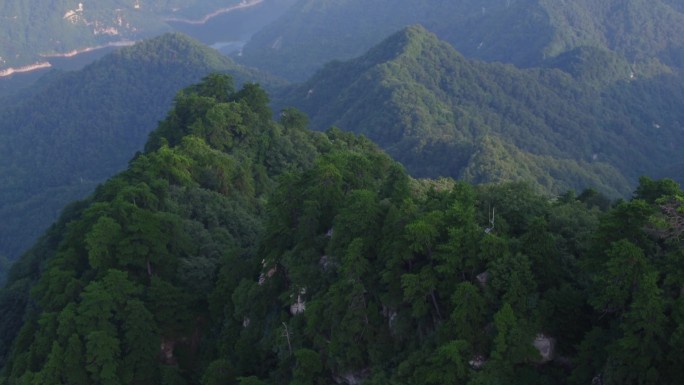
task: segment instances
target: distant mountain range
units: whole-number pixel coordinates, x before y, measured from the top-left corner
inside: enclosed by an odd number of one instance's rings
[[[628,195],[639,175],[681,177],[684,160],[677,149],[684,143],[681,127],[684,112],[675,101],[684,99],[681,78],[666,74],[644,80],[633,76],[631,64],[615,52],[585,46],[557,56],[549,65],[560,69],[519,70],[511,66],[468,60],[422,27],[411,27],[390,38],[353,61],[332,63],[303,84],[286,87],[273,96],[276,111],[292,105],[310,114],[312,128],[321,130],[333,125],[369,136],[409,169],[413,175],[426,177],[449,176],[480,183],[513,180],[528,180],[542,191],[555,193],[592,187],[611,196]],[[0,112],[1,199],[0,214],[6,219],[0,226],[0,255],[16,257],[54,220],[65,204],[88,193],[95,185],[123,167],[167,109],[175,90],[213,71],[232,72],[239,82],[249,80],[271,85],[282,84],[275,78],[237,66],[229,59],[191,39],[175,33],[116,52],[78,72],[51,74],[23,96],[7,100]]]
[[[582,46],[596,47],[615,52],[626,59],[638,75],[647,75],[684,67],[684,12],[680,3],[673,0],[589,0],[567,1],[532,0],[434,0],[429,2],[418,0],[332,0],[326,1],[302,0],[278,20],[255,36],[243,49],[242,62],[296,80],[303,80],[330,60],[348,59],[358,56],[390,34],[407,25],[420,23],[451,44],[467,57],[511,63],[525,67],[537,66],[561,54]]]
[[[273,94],[275,112],[293,105],[310,115],[311,127],[320,131],[333,125],[369,136],[417,177],[451,176],[477,183],[526,180],[544,192],[554,194],[591,187],[611,196],[627,196],[641,174],[682,179],[684,158],[678,150],[684,143],[684,108],[684,82],[675,68],[653,76],[635,74],[635,65],[619,52],[600,47],[580,46],[543,61],[545,68],[525,69],[470,60],[421,26],[413,26],[395,34],[356,59],[328,64],[307,82],[289,86],[276,78],[241,66],[196,41],[175,33],[115,52],[81,71],[51,74],[21,96],[4,100],[0,115],[0,216],[7,218],[0,226],[0,256],[16,257],[52,221],[67,202],[85,195],[97,184],[124,166],[169,106],[175,91],[211,72],[231,72],[238,81],[256,81],[271,89],[280,84],[280,91]]]
[[[0,109],[0,218],[0,255],[14,258],[35,240],[56,218],[66,204],[91,192],[96,185],[125,167],[136,151],[141,150],[149,133],[168,110],[177,91],[212,72],[230,72],[239,83],[250,81],[268,85],[278,81],[274,78],[242,67],[217,52],[184,35],[168,34],[115,52],[79,71],[49,74],[31,89],[5,102]]]
[[[669,74],[647,79],[636,78],[631,72],[629,63],[613,52],[595,48],[576,49],[557,57],[553,65],[566,69],[519,69],[510,65],[492,64],[467,59],[447,44],[420,26],[414,26],[397,33],[355,60],[328,64],[307,82],[287,88],[276,98],[278,106],[295,106],[310,115],[313,128],[321,130],[332,125],[366,135],[407,167],[413,175],[426,177],[449,176],[478,183],[525,179],[546,191],[558,193],[571,189],[595,188],[611,196],[627,195],[641,174],[664,176],[662,171],[684,159],[679,149],[684,145],[684,111],[680,102],[684,99],[684,83],[680,76]]]
[[[101,0],[94,2],[71,0],[37,0],[29,2],[18,0],[4,0],[0,5],[0,76],[47,66],[52,58],[68,56],[92,49],[115,45],[129,44],[133,41],[154,36],[172,30],[172,24],[200,25],[223,13],[238,11],[261,5],[272,7],[274,3],[288,3],[293,0]]]

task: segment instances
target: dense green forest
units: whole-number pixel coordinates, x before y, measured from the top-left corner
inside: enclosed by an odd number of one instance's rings
[[[51,72],[31,87],[16,92],[3,85],[0,110],[0,385],[281,385],[509,385],[680,385],[684,374],[684,189],[684,7],[679,0],[298,0],[288,13],[253,38],[234,60],[262,69],[249,69],[181,34],[169,34],[117,51],[77,72]],[[43,4],[8,0],[0,4],[0,69],[37,60],[36,53],[52,53],[165,31],[172,18],[198,18],[218,8],[248,3],[235,0],[106,0],[96,4],[59,0]]]
[[[639,75],[667,72],[666,66],[680,69],[684,67],[684,10],[675,0],[580,0],[576,1],[532,0],[372,0],[301,0],[286,13],[252,38],[245,47],[239,59],[245,63],[294,80],[303,81],[329,61],[349,59],[360,55],[397,30],[411,24],[422,24],[467,56],[484,60],[509,63],[525,67],[541,65],[547,60],[574,49],[587,46],[612,51],[625,58]]]
[[[231,72],[238,82],[257,81],[266,85],[280,84],[275,78],[245,68],[194,40],[179,34],[167,34],[117,51],[78,71],[48,74],[31,89],[4,101],[0,107],[0,219],[0,254],[13,259],[30,246],[35,240],[56,218],[67,203],[91,193],[95,186],[125,167],[135,152],[142,149],[149,133],[165,115],[176,92],[183,87],[196,82],[211,72]]]
[[[4,0],[0,5],[0,70],[31,64],[37,61],[46,61],[44,55],[67,53],[71,51],[126,40],[133,40],[170,31],[166,19],[170,17],[185,18],[199,18],[220,8],[240,4],[240,0],[101,0],[94,2],[81,2],[74,0],[35,0],[28,2],[21,0]]]
[[[313,129],[324,130],[333,125],[368,136],[417,177],[451,176],[475,183],[527,180],[538,190],[555,194],[592,187],[612,197],[628,196],[641,174],[682,179],[682,156],[678,150],[684,143],[681,127],[684,111],[677,101],[684,100],[684,81],[677,73],[649,77],[634,76],[632,65],[617,53],[599,48],[582,47],[564,53],[546,62],[549,68],[520,70],[512,66],[470,61],[420,27],[411,27],[394,35],[355,60],[331,63],[307,82],[284,89],[273,97],[276,110],[292,105],[310,114]],[[50,74],[31,89],[3,101],[0,116],[0,213],[0,255],[14,260],[55,219],[65,204],[90,192],[95,185],[125,167],[127,160],[142,146],[149,131],[164,114],[175,91],[212,71],[230,71],[239,82],[256,80],[268,89],[283,83],[275,78],[237,65],[230,60],[184,36],[175,34],[153,39],[115,53],[81,71]]]
[[[90,198],[70,205],[34,247],[13,266],[7,286],[0,292],[2,383],[11,384],[476,384],[678,384],[684,375],[679,353],[684,347],[682,246],[684,193],[674,181],[642,178],[631,199],[612,202],[593,189],[551,198],[539,194],[528,184],[512,183],[476,186],[447,179],[414,179],[367,139],[334,128],[322,133],[306,130],[307,117],[293,109],[283,110],[273,122],[266,92],[252,83],[236,91],[229,76],[213,75],[177,94],[173,108],[126,170],[100,186]]]
[[[333,125],[365,135],[403,164],[413,176],[426,177],[448,176],[478,183],[525,180],[540,190],[555,194],[592,187],[610,196],[629,196],[640,175],[681,176],[677,168],[683,161],[681,149],[684,144],[683,122],[684,78],[675,74],[665,74],[650,78],[632,77],[630,64],[615,53],[596,48],[577,49],[554,58],[553,68],[520,69],[510,65],[477,61],[466,58],[421,26],[411,26],[393,35],[356,59],[328,64],[308,81],[285,88],[274,97],[276,106],[295,106],[310,115],[313,129],[324,130]]]

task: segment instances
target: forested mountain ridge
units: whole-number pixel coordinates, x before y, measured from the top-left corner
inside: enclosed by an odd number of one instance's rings
[[[545,8],[555,28],[554,37],[546,49],[545,55],[553,56],[579,46],[589,46],[606,48],[621,54],[638,68],[660,63],[682,69],[684,65],[684,13],[680,4],[674,1],[649,1],[641,0],[619,1],[606,1],[584,0],[569,2],[556,2],[544,0],[539,2]]]
[[[231,72],[238,82],[257,81],[263,84],[278,84],[278,80],[236,64],[216,51],[180,34],[167,34],[114,52],[79,71],[49,74],[21,97],[17,96],[0,108],[0,218],[0,255],[13,259],[26,249],[56,218],[65,205],[90,193],[96,185],[124,168],[134,153],[142,148],[149,133],[165,115],[176,92],[181,88],[197,81],[211,72]]]
[[[298,384],[432,385],[449,383],[478,384],[678,384],[684,374],[679,352],[684,348],[682,244],[684,191],[673,181],[642,178],[633,198],[610,206],[597,192],[568,193],[551,200],[523,184],[475,185],[449,180],[415,180],[367,139],[332,129],[323,134],[306,130],[306,116],[288,108],[274,123],[265,92],[251,83],[236,91],[227,76],[213,75],[177,94],[173,108],[126,170],[99,187],[91,198],[70,206],[40,242],[13,267],[8,284],[0,293],[0,352],[3,384],[239,384],[243,385]]]
[[[19,0],[4,0],[0,5],[0,73],[9,67],[18,67],[40,62],[48,62],[50,55],[63,55],[76,51],[109,44],[145,38],[169,31],[168,20],[174,18],[178,19],[187,18],[195,20],[219,9],[245,5],[256,1],[242,2],[238,0],[100,0],[91,2],[72,0],[34,0],[30,2]]]
[[[234,91],[231,77],[213,74],[202,82],[178,94],[174,100],[174,108],[151,136],[145,151],[132,159],[128,169],[97,188],[93,196],[66,209],[62,217],[35,246],[13,266],[7,287],[0,298],[4,312],[0,352],[8,383],[64,383],[170,383],[195,374],[198,364],[177,349],[196,349],[194,339],[212,317],[207,301],[211,301],[211,312],[221,312],[226,298],[210,297],[210,290],[227,288],[214,278],[220,265],[225,274],[240,278],[250,275],[256,267],[251,258],[261,232],[266,197],[273,189],[276,176],[312,166],[316,154],[342,148],[371,150],[380,155],[368,141],[360,141],[348,135],[331,133],[329,137],[305,130],[306,118],[296,111],[284,111],[280,123],[272,122],[266,93],[253,83]],[[21,327],[24,335],[42,329],[40,318],[77,310],[66,341],[20,340],[10,357],[10,345]],[[69,349],[50,353],[53,364],[46,366],[39,345],[45,343],[54,347],[69,340]],[[171,347],[157,363],[160,339]],[[83,354],[101,357],[90,363]],[[34,296],[45,288],[43,301]],[[92,305],[90,316],[80,312]],[[92,303],[79,298],[92,295]],[[182,360],[183,368],[172,365]],[[143,305],[148,297],[155,302]],[[95,323],[81,324],[87,318]],[[49,335],[58,331],[44,329]],[[21,346],[25,342],[36,347]]]
[[[627,196],[641,174],[665,176],[661,171],[682,161],[679,149],[684,143],[683,121],[684,82],[680,76],[672,74],[646,79],[632,78],[629,65],[614,54],[596,49],[580,49],[558,58],[557,62],[566,72],[555,69],[518,69],[509,65],[468,60],[422,27],[413,26],[396,33],[358,58],[329,64],[305,83],[288,87],[274,98],[276,106],[294,106],[309,114],[314,129],[321,130],[333,125],[365,135],[377,143],[416,176],[450,176],[478,183],[525,180],[550,193],[561,193],[569,189],[581,190],[590,186],[612,196]]]
[[[684,65],[684,13],[677,1],[655,0],[589,0],[571,1],[531,0],[440,0],[427,2],[418,0],[376,0],[372,2],[357,0],[336,0],[330,1],[302,0],[279,19],[253,37],[244,48],[241,59],[245,63],[294,80],[302,81],[331,60],[345,60],[358,56],[397,30],[412,24],[423,24],[466,56],[489,61],[499,61],[525,67],[540,66],[547,60],[577,48],[587,46],[616,52],[631,64],[638,77],[669,70],[664,66],[681,69]]]

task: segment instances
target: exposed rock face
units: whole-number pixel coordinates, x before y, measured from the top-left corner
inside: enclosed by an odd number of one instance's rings
[[[342,373],[334,377],[334,381],[338,384],[357,385],[362,384],[364,380],[368,378],[370,372],[369,369],[365,369],[352,372]]]
[[[481,286],[486,287],[489,280],[489,273],[486,271],[482,273],[477,275],[476,278]]]
[[[174,356],[174,349],[177,342],[173,339],[162,338],[160,346],[160,355],[159,357],[161,362],[168,365],[173,365],[177,364],[177,360]]]
[[[332,266],[333,268],[333,263],[330,258],[326,255],[323,255],[319,260],[319,264],[324,271],[328,271]]]
[[[478,370],[482,368],[487,362],[486,358],[480,355],[475,355],[469,362],[469,364],[473,369]]]
[[[555,355],[555,346],[556,342],[554,338],[549,337],[543,334],[538,334],[534,340],[533,345],[539,352],[541,357],[540,362],[545,363],[550,361],[554,359]]]
[[[302,298],[302,296],[306,294],[306,288],[302,288],[297,296],[297,299],[295,303],[291,304],[290,309],[290,311],[292,315],[296,315],[302,313],[306,310],[306,303]]]

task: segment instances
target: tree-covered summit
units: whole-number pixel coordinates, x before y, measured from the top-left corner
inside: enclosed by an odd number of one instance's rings
[[[274,122],[265,91],[253,83],[236,90],[229,76],[214,74],[176,94],[174,105],[141,152],[130,161],[128,169],[99,186],[91,197],[70,206],[39,242],[12,267],[8,284],[0,293],[0,355],[3,368],[0,382],[8,384],[390,384],[585,384],[598,379],[604,384],[677,384],[683,373],[676,354],[682,349],[681,286],[682,189],[673,181],[642,178],[632,200],[612,204],[594,189],[549,199],[523,183],[474,186],[448,179],[415,180],[367,139],[333,128],[324,133],[308,131],[304,114],[286,108]]]
[[[241,59],[249,65],[258,66],[293,80],[303,80],[332,60],[346,60],[360,55],[394,32],[411,24],[422,24],[467,56],[487,61],[511,63],[524,67],[538,66],[559,55],[581,47],[597,48],[613,52],[633,65],[633,70],[641,76],[663,71],[665,66],[681,69],[684,63],[682,54],[684,47],[684,12],[676,0],[590,0],[568,1],[534,0],[433,0],[428,2],[419,0],[337,0],[327,1],[307,0],[299,2],[279,19],[253,37],[245,47]]]
[[[134,153],[142,148],[148,135],[168,111],[175,93],[181,88],[198,81],[211,72],[230,72],[240,84],[249,81],[257,81],[265,85],[280,84],[271,77],[240,66],[212,49],[182,34],[167,34],[115,51],[79,71],[50,73],[36,83],[31,89],[0,106],[0,218],[0,254],[13,259],[30,246],[35,240],[56,218],[67,203],[91,193],[95,186],[125,167]]]
[[[208,306],[219,312],[221,299],[211,297],[221,265],[236,274],[246,275],[256,267],[249,262],[260,234],[266,196],[273,188],[275,175],[310,165],[323,136],[304,131],[303,121],[295,111],[284,112],[282,123],[272,122],[266,93],[253,83],[235,91],[231,77],[216,74],[176,95],[173,109],[150,139],[147,150],[130,161],[128,169],[97,188],[90,198],[66,210],[61,218],[35,247],[23,256],[10,272],[8,286],[2,297],[4,309],[2,360],[9,383],[59,383],[80,384],[159,383],[186,376],[182,371],[196,371],[200,362],[197,342],[211,332],[206,326],[215,322]],[[159,357],[159,344],[168,346],[168,356]],[[48,318],[56,323],[43,324]]]

